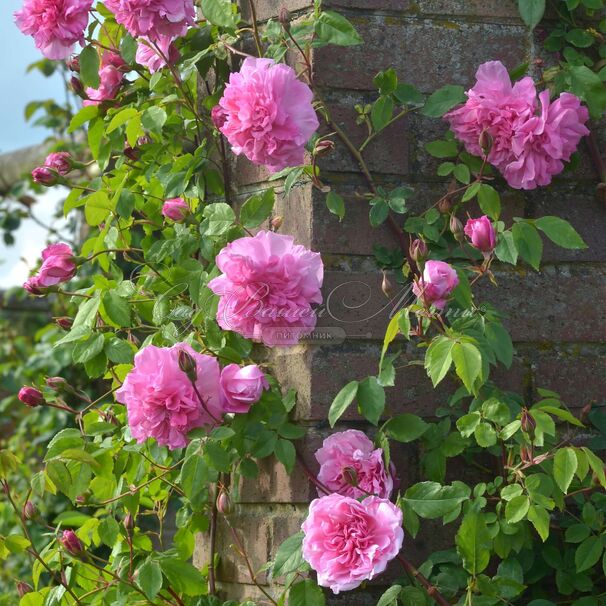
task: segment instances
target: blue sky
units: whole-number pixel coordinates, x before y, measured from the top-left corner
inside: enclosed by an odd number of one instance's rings
[[[29,64],[40,59],[41,55],[35,46],[32,38],[24,35],[18,30],[13,21],[13,12],[21,7],[23,0],[0,0],[0,74],[2,74],[2,93],[0,97],[0,116],[2,116],[2,127],[0,131],[0,153],[13,150],[43,141],[47,134],[45,129],[26,123],[24,117],[24,109],[29,100],[62,99],[64,95],[61,79],[57,76],[46,78],[37,71],[26,73],[26,69]]]

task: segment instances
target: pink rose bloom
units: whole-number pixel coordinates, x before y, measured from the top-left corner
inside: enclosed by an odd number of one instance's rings
[[[312,252],[303,246],[294,244],[293,237],[266,231],[261,231],[253,237],[244,237],[230,243],[218,254],[216,260],[217,266],[223,273],[209,282],[208,286],[220,298],[217,316],[217,321],[221,327],[270,346],[296,344],[302,335],[313,329],[316,323],[316,316],[310,304],[322,302],[321,287],[323,279],[323,266],[320,254]]]
[[[102,56],[99,73],[100,83],[99,88],[95,89],[90,87],[85,88],[88,99],[83,101],[83,106],[96,105],[104,101],[113,100],[116,96],[122,84],[124,76],[124,70],[128,69],[119,54],[109,51],[105,51]]]
[[[44,397],[42,393],[39,389],[33,387],[27,386],[23,386],[18,393],[18,399],[23,403],[29,407],[33,408],[41,405],[45,403]]]
[[[38,184],[46,186],[50,186],[55,185],[58,181],[58,176],[56,172],[52,169],[46,166],[41,166],[33,169],[31,173],[33,181]]]
[[[173,65],[178,61],[180,54],[173,42],[173,38],[169,36],[160,36],[157,41],[152,43],[149,38],[143,37],[139,40],[136,53],[136,62],[148,68],[151,73],[158,71],[167,65],[167,58],[169,64]]]
[[[269,384],[262,370],[256,365],[249,365],[242,368],[235,364],[230,364],[223,369],[220,380],[223,411],[231,413],[247,413],[251,406],[259,400],[262,394],[263,390],[269,388]]]
[[[402,511],[388,500],[377,497],[368,497],[361,502],[338,494],[332,494],[312,501],[307,518],[302,526],[304,534],[302,549],[303,557],[317,573],[317,581],[320,586],[329,587],[336,594],[356,588],[364,581],[372,579],[384,571],[389,561],[396,557],[402,546],[404,534],[402,527]]]
[[[56,152],[48,155],[44,162],[44,166],[52,169],[62,176],[64,176],[70,172],[72,168],[71,154],[68,152]]]
[[[375,448],[372,442],[363,432],[356,430],[348,430],[343,432],[335,433],[325,439],[321,448],[315,452],[315,456],[320,466],[318,480],[331,491],[348,497],[357,498],[373,495],[387,499],[391,496],[393,488],[393,477],[386,471],[383,459],[383,449]],[[324,493],[318,489],[320,496]]]
[[[163,216],[170,219],[175,222],[183,221],[190,211],[188,203],[182,198],[173,198],[165,201],[161,211]]]
[[[223,127],[228,117],[228,115],[225,111],[220,105],[216,105],[211,111],[211,118],[216,128],[219,130]]]
[[[576,150],[581,138],[590,133],[585,124],[589,117],[588,110],[574,94],[562,93],[556,101],[550,102],[549,91],[540,92],[541,113],[518,124],[512,140],[512,150],[515,157],[502,171],[509,185],[514,188],[527,190],[550,184],[553,176],[559,174],[564,168],[563,161],[569,161],[571,156]]]
[[[84,41],[84,31],[88,22],[88,13],[94,0],[25,0],[22,9],[14,13],[16,25],[24,34],[33,36],[36,46],[45,57],[54,60],[66,59],[72,51],[75,43]]]
[[[37,274],[28,279],[23,286],[29,292],[33,294],[42,294],[41,289],[56,285],[70,280],[76,273],[77,267],[72,249],[69,245],[62,243],[49,245],[42,253],[42,264]]]
[[[106,0],[105,3],[108,9],[114,13],[117,22],[123,25],[133,37],[147,36],[152,39],[157,40],[162,36],[176,37],[185,35],[188,25],[193,25],[195,19],[194,0]]]
[[[479,250],[487,253],[492,251],[496,245],[496,232],[489,217],[485,215],[477,219],[468,219],[463,232],[469,237],[473,246]]]
[[[243,154],[254,163],[266,166],[271,173],[276,172],[286,167],[301,165],[304,160],[304,147],[318,127],[319,123],[312,105],[313,93],[307,85],[297,79],[295,71],[287,65],[275,63],[272,59],[260,59],[246,57],[239,73],[232,73],[219,104],[225,113],[225,121],[219,128],[229,142],[235,154]]]
[[[159,444],[168,446],[171,450],[184,447],[188,444],[187,434],[195,428],[215,425],[222,416],[219,385],[220,370],[217,360],[210,356],[197,353],[187,343],[180,343],[168,348],[162,348],[152,345],[143,348],[136,354],[134,367],[127,376],[122,386],[116,393],[116,400],[127,406],[128,422],[132,436],[140,443],[149,438],[154,438]],[[201,403],[190,380],[179,366],[179,352],[184,350],[195,360],[197,377],[196,386],[205,403]]]
[[[420,280],[413,282],[413,293],[427,305],[432,305],[438,309],[442,310],[445,306],[448,298],[459,282],[458,276],[454,268],[447,263],[442,261],[429,260],[425,264],[423,275]]]

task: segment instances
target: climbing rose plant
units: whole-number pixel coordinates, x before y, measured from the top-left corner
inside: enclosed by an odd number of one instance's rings
[[[31,557],[29,576],[17,581],[13,602],[22,606],[138,604],[192,606],[236,605],[216,583],[217,526],[226,525],[264,605],[323,606],[328,595],[351,591],[382,575],[389,564],[400,566],[401,576],[378,600],[378,605],[441,605],[552,604],[597,605],[604,592],[604,465],[594,451],[606,446],[598,411],[587,409],[577,418],[547,385],[533,398],[499,390],[490,379],[495,366],[511,367],[514,348],[497,309],[477,300],[476,283],[495,283],[493,263],[540,268],[544,237],[568,249],[586,247],[573,226],[558,217],[502,219],[500,189],[531,189],[547,185],[572,161],[582,138],[589,135],[588,118],[601,116],[606,99],[597,73],[579,80],[580,71],[564,62],[544,73],[540,86],[522,69],[492,61],[481,65],[469,91],[449,84],[426,97],[390,69],[376,75],[377,98],[371,105],[354,107],[367,138],[357,147],[334,119],[315,83],[309,57],[312,47],[361,44],[359,35],[343,15],[322,9],[320,0],[296,21],[282,8],[279,21],[245,23],[236,5],[224,0],[135,0],[25,0],[14,21],[49,60],[63,60],[81,109],[63,114],[68,134],[31,177],[32,186],[67,185],[64,213],[84,219],[83,239],[76,248],[58,241],[44,249],[39,269],[22,285],[28,296],[48,298],[63,309],[51,338],[54,348],[86,374],[84,389],[54,375],[43,384],[21,386],[18,397],[34,420],[52,409],[58,420],[40,458],[21,459],[18,448],[0,450],[0,478],[15,527],[0,539],[0,554],[9,563]],[[370,434],[339,426],[315,453],[318,469],[308,469],[296,449],[307,430],[290,420],[297,394],[277,381],[263,351],[302,343],[315,327],[323,280],[322,257],[281,231],[275,200],[307,182],[325,192],[328,209],[341,221],[347,212],[343,195],[321,183],[321,158],[338,144],[351,154],[365,177],[371,229],[384,225],[394,234],[395,249],[376,249],[378,267],[397,270],[413,294],[390,315],[376,376],[355,377],[336,394],[326,417],[332,429],[355,401],[360,416],[375,427]],[[318,492],[298,533],[286,539],[269,563],[250,561],[244,535],[230,516],[244,480],[259,477],[259,461],[273,456],[291,474],[299,464]],[[441,160],[436,173],[448,179],[446,194],[415,217],[407,207],[415,193],[406,183],[390,189],[376,183],[364,160],[365,149],[412,111],[444,122],[445,138],[426,144],[427,153]],[[457,389],[431,419],[385,413],[386,390],[394,388],[406,340],[419,345],[417,356],[434,388],[449,377]],[[272,186],[237,202],[233,155],[267,170]],[[409,555],[420,529],[441,522],[447,548],[415,563]],[[401,483],[407,461],[391,451],[393,442],[419,444],[422,482]],[[197,534],[209,546],[206,566],[198,569],[190,562]],[[477,484],[458,478],[455,458],[477,469]],[[536,25],[529,4],[521,0],[520,9],[528,25]],[[176,532],[166,541],[163,525],[175,514]],[[382,287],[388,297],[395,287],[386,276]],[[48,520],[48,502],[62,513]],[[268,584],[258,581],[261,570],[268,572]]]

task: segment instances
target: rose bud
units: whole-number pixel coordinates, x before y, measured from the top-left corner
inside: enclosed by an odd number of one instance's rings
[[[427,256],[429,252],[427,245],[423,240],[417,238],[411,243],[410,250],[410,255],[413,260],[418,263],[424,260]]]
[[[197,379],[197,365],[195,360],[186,350],[180,349],[178,355],[178,363],[179,367],[188,377],[190,381],[195,382]]]
[[[233,506],[229,495],[226,491],[222,489],[219,493],[216,503],[217,508],[218,512],[224,515],[228,515],[232,513],[233,509]]]
[[[135,522],[133,517],[129,511],[124,518],[123,523],[125,529],[129,532],[133,530],[135,526]]]
[[[42,294],[42,288],[47,288],[69,280],[76,274],[77,268],[76,259],[70,246],[63,243],[56,243],[48,246],[42,253],[42,264],[38,272],[38,274],[28,279],[24,285],[25,290],[33,294]]]
[[[465,225],[464,232],[471,241],[472,246],[484,253],[488,253],[495,249],[496,243],[496,232],[488,216],[485,215],[477,219],[469,219]]]
[[[52,186],[58,183],[58,176],[56,172],[45,166],[37,167],[31,173],[33,181],[38,184],[48,187]]]
[[[33,295],[41,295],[45,294],[45,287],[41,283],[39,276],[32,276],[23,284],[23,288],[29,293]]]
[[[526,408],[523,408],[521,414],[521,427],[524,432],[528,433],[531,437],[534,435],[534,431],[536,427],[536,422],[535,420]]]
[[[65,550],[70,554],[74,556],[79,556],[83,554],[83,546],[81,542],[75,533],[71,530],[64,530],[61,537],[60,536],[59,541]]]
[[[69,386],[67,382],[64,378],[56,376],[58,377],[48,377],[45,382],[47,386],[51,389],[56,391],[60,391],[65,389]]]
[[[283,223],[283,217],[281,216],[277,216],[272,219],[270,224],[273,231],[278,231],[282,225]]]
[[[216,128],[220,131],[223,127],[227,119],[227,113],[220,105],[216,105],[211,111],[211,118]]]
[[[65,330],[70,330],[73,324],[73,319],[68,317],[56,317],[55,320],[56,324],[61,328]]]
[[[487,157],[490,152],[493,144],[493,140],[491,135],[484,129],[480,135],[478,143],[484,154]]]
[[[283,5],[279,8],[278,17],[278,21],[287,32],[290,28],[291,14],[289,10]]]
[[[128,158],[133,161],[134,161],[138,160],[139,156],[138,151],[136,147],[131,147],[127,142],[124,147],[123,154]]]
[[[66,60],[66,66],[70,71],[75,72],[80,72],[79,56],[72,56]]]
[[[451,210],[452,206],[451,199],[450,201],[449,197],[445,197],[440,200],[438,204],[438,209],[441,214],[449,214]]]
[[[383,275],[382,286],[381,286],[383,294],[388,298],[389,298],[393,295],[394,289],[392,282],[389,280],[385,271],[383,271]]]
[[[23,403],[28,406],[33,408],[41,405],[45,404],[45,400],[43,395],[41,391],[33,387],[25,386],[20,389],[18,395],[18,399]]]
[[[592,409],[593,405],[592,403],[589,403],[582,408],[580,412],[579,418],[581,422],[585,423],[587,420],[588,416]]]
[[[33,590],[32,586],[27,583],[23,581],[18,581],[17,580],[16,585],[17,592],[20,598],[22,598],[27,594],[33,591]]]
[[[182,198],[173,198],[165,201],[161,211],[163,216],[175,222],[182,222],[190,212],[189,204]]]
[[[532,450],[526,446],[521,446],[520,451],[520,455],[522,462],[527,463],[528,463],[532,462],[533,458]]]
[[[318,157],[325,155],[329,153],[334,150],[335,146],[334,141],[325,139],[323,140],[319,140],[316,144],[314,150],[314,155]]]
[[[86,98],[83,85],[80,79],[75,76],[72,76],[69,83],[71,90],[77,95],[83,98]]]
[[[38,517],[39,512],[36,506],[32,501],[28,500],[24,504],[22,512],[23,518],[27,520],[33,520]]]
[[[235,364],[231,364],[222,369],[220,380],[221,396],[223,411],[231,413],[246,413],[254,403],[256,403],[260,398],[264,389],[268,389],[269,385],[264,374],[257,365],[249,365],[242,368]]]
[[[55,152],[48,155],[44,162],[44,166],[54,170],[60,175],[65,176],[72,170],[73,164],[72,157],[69,152]]]
[[[454,215],[451,215],[449,226],[451,232],[457,241],[462,242],[464,239],[464,230],[462,222]]]
[[[425,263],[423,274],[420,278],[413,283],[413,293],[428,307],[432,305],[436,308],[440,310],[444,309],[448,298],[459,282],[458,276],[456,270],[447,263],[442,261],[430,260]]]

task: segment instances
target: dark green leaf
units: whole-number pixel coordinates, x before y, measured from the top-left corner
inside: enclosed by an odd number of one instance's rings
[[[464,87],[457,85],[446,85],[433,93],[428,99],[422,110],[423,114],[430,117],[441,117],[455,106],[465,101],[465,96]]]
[[[337,421],[354,400],[358,391],[358,387],[359,383],[356,381],[352,381],[343,387],[336,396],[333,401],[329,410],[328,417],[330,426],[333,427]]]

